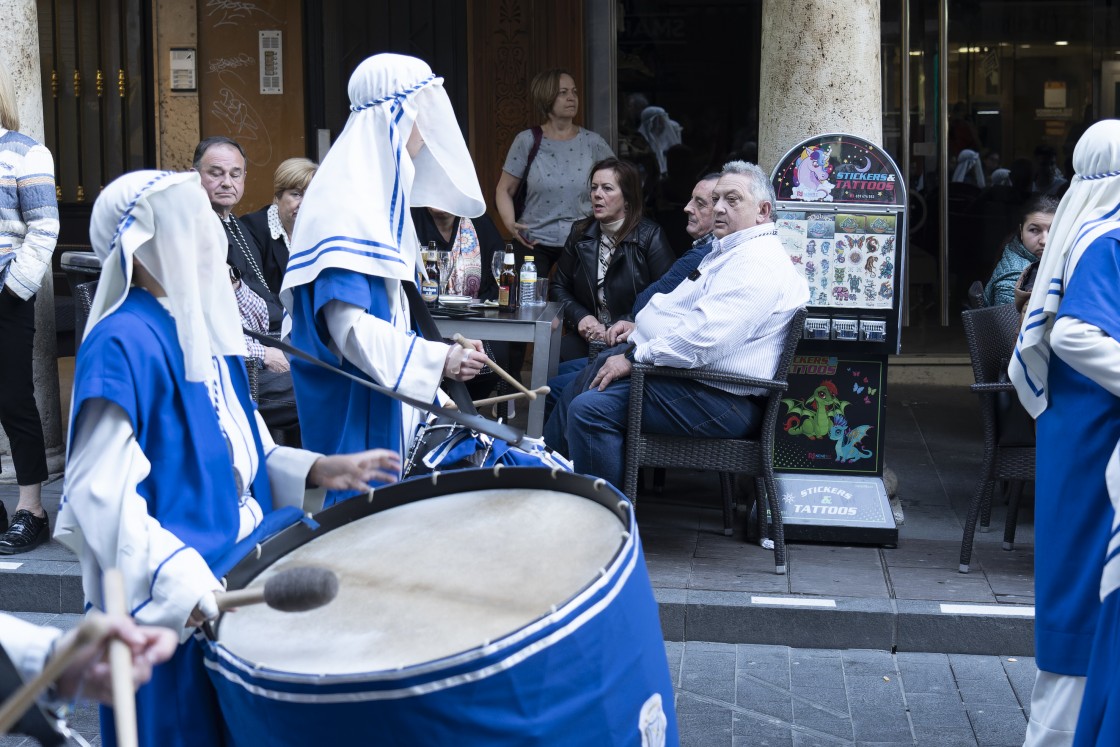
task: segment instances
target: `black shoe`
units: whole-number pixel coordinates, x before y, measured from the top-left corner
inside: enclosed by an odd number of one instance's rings
[[[47,516],[37,517],[27,510],[18,510],[13,514],[11,524],[7,531],[0,537],[0,555],[8,555],[26,552],[48,541],[50,537],[49,522]]]
[[[0,532],[6,531],[8,524],[8,517],[5,506],[0,502]]]

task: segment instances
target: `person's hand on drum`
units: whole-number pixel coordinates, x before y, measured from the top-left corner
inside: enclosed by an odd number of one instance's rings
[[[607,331],[606,336],[606,341],[608,346],[613,346],[617,344],[628,340],[636,325],[633,321],[619,320],[612,325]]]
[[[461,343],[450,346],[444,365],[444,376],[461,381],[467,381],[478,375],[485,363],[485,354],[482,341],[463,338]],[[470,345],[467,349],[463,344]]]
[[[397,452],[384,449],[374,449],[362,452],[321,457],[315,461],[310,470],[307,479],[310,484],[331,490],[368,490],[370,481],[395,482],[399,479],[401,460]]]

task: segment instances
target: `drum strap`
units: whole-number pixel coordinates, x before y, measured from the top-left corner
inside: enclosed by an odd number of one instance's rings
[[[433,403],[421,401],[375,383],[368,379],[357,376],[329,363],[323,361],[289,344],[247,328],[243,328],[243,333],[267,347],[273,347],[291,356],[349,379],[388,397],[480,432],[506,441],[511,444],[520,444],[525,434],[516,428],[489,420],[477,414],[467,393],[466,404],[471,407],[469,412],[443,407]],[[466,389],[462,382],[454,382],[462,387],[465,394]]]

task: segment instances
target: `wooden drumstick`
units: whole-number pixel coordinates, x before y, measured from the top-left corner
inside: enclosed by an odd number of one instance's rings
[[[106,617],[98,613],[92,613],[79,625],[73,638],[67,646],[56,651],[48,660],[40,673],[20,687],[0,708],[0,734],[7,734],[28,709],[33,706],[40,694],[64,673],[86,645],[100,643],[110,633]]]
[[[121,747],[137,747],[138,743],[135,692],[135,685],[132,672],[133,667],[132,654],[128,644],[118,639],[114,639],[109,642],[108,653],[111,677],[111,685],[117,744]],[[103,589],[105,608],[108,615],[118,617],[128,616],[123,577],[119,569],[111,568],[103,572]]]
[[[537,396],[537,392],[527,388],[517,379],[501,368],[493,361],[484,355],[483,358],[485,364],[522,394],[531,400],[535,400]],[[462,347],[472,351],[477,352],[460,333],[455,333],[452,339]]]
[[[264,603],[276,610],[286,612],[308,611],[325,605],[334,599],[338,592],[339,584],[335,573],[327,569],[308,567],[296,567],[274,574],[264,585],[251,588],[225,592],[215,593],[218,609],[223,612],[232,608]]]
[[[526,395],[520,392],[486,398],[472,402],[476,408],[484,406],[526,397]],[[546,385],[533,390],[537,395],[546,395],[550,392],[550,388]]]

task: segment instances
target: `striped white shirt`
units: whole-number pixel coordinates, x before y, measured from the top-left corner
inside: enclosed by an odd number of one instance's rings
[[[766,223],[716,240],[710,253],[701,262],[696,272],[669,293],[655,295],[637,316],[636,327],[630,338],[637,345],[634,356],[637,362],[661,366],[699,369],[742,376],[772,379],[781,355],[788,320],[810,299],[807,281],[797,272],[777,237],[774,223]],[[713,383],[717,387],[735,394],[761,394],[761,389]]]
[[[0,128],[0,252],[15,252],[5,285],[22,299],[27,300],[38,291],[44,277],[51,267],[51,258],[58,238],[59,218],[56,197],[53,159],[47,148],[21,133]]]

